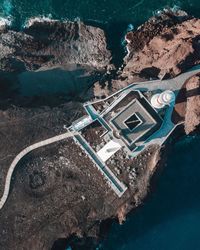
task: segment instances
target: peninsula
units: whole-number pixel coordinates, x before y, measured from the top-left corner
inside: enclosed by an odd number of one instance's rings
[[[120,69],[113,62],[112,51],[108,49],[105,33],[102,29],[86,25],[81,22],[61,22],[54,20],[31,19],[23,31],[15,31],[5,25],[0,29],[0,86],[2,90],[0,104],[0,245],[0,249],[32,250],[65,249],[69,239],[78,237],[83,241],[89,238],[100,239],[102,225],[109,219],[118,219],[120,224],[124,221],[128,212],[139,206],[148,193],[151,178],[162,161],[162,155],[166,153],[169,139],[179,134],[198,133],[200,121],[200,40],[200,20],[190,16],[182,11],[165,10],[142,25],[135,31],[128,32],[125,37],[127,44],[127,53]],[[65,94],[49,92],[43,96],[41,86],[37,87],[38,95],[23,96],[25,83],[35,88],[33,78],[44,81],[59,75],[62,81],[69,81],[72,85]],[[79,93],[74,94],[78,85],[84,86]]]

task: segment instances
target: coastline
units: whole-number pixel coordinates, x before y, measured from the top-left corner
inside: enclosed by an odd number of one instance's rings
[[[183,139],[186,135],[184,131],[184,126],[180,125],[182,127],[177,127],[177,128],[168,139],[163,147],[160,151],[158,163],[154,166],[154,170],[148,186],[147,191],[142,200],[142,203],[137,206],[133,208],[127,213],[123,217],[130,217],[136,212],[140,210],[142,206],[143,206],[150,200],[152,195],[157,189],[157,184],[163,171],[166,167],[166,161],[168,156],[172,150],[175,143],[179,140]],[[54,248],[51,250],[57,249],[58,245],[61,248],[67,247],[73,249],[75,249],[84,245],[89,249],[104,249],[104,241],[107,240],[109,234],[112,228],[112,224],[119,224],[122,228],[124,223],[126,223],[126,219],[120,224],[118,218],[109,218],[104,221],[101,221],[99,226],[100,228],[100,233],[98,238],[92,238],[82,237],[80,238],[73,234],[64,241],[59,242],[59,240],[55,242]]]
[[[198,203],[196,198],[199,194],[195,191],[199,186],[195,184],[199,177],[198,166],[199,161],[198,156],[199,135],[195,140],[193,136],[189,136],[178,142],[175,141],[176,147],[172,146],[173,153],[168,152],[168,157],[171,156],[171,160],[168,159],[167,164],[161,165],[161,169],[158,170],[152,180],[155,185],[142,206],[134,211],[130,214],[127,221],[124,226],[118,226],[115,222],[108,237],[103,242],[102,249],[122,249],[119,247],[126,247],[126,249],[131,249],[131,246],[135,246],[141,249],[146,249],[147,245],[153,249],[157,249],[157,246],[163,246],[167,249],[170,249],[181,246],[181,249],[189,249],[191,245],[190,239],[193,238],[197,247],[199,243],[195,231],[197,230],[199,217],[194,214],[198,212]],[[189,160],[192,155],[195,161],[192,166],[192,160]],[[188,217],[193,219],[193,215],[196,221],[188,220]],[[170,237],[171,241],[166,239],[166,235]],[[185,234],[185,238],[181,241],[183,234]],[[179,154],[176,156],[172,155],[175,153]],[[184,149],[188,147],[188,152]],[[178,243],[176,239],[180,239]],[[192,227],[194,230],[190,231]],[[189,149],[191,146],[191,152]],[[181,161],[181,155],[183,159]],[[195,175],[194,179],[192,175]]]

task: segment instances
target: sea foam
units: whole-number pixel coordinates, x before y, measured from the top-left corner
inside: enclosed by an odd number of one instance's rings
[[[23,23],[25,24],[21,26],[24,28],[28,28],[33,25],[35,24],[33,23],[42,23],[47,22],[51,23],[58,22],[66,23],[73,22],[79,22],[77,23],[81,22],[81,19],[78,17],[77,17],[72,20],[71,20],[67,18],[54,19],[50,13],[48,16],[39,16],[33,17],[26,19],[25,23]]]
[[[47,15],[49,16],[42,16],[32,17],[26,20],[25,25],[24,23],[24,28],[27,28],[33,25],[34,25],[34,23],[50,22],[54,22],[59,20],[53,19],[52,18],[51,14]]]
[[[7,17],[9,18],[0,17],[0,29],[10,26],[12,22],[11,19],[12,18]]]
[[[171,7],[167,7],[169,6],[165,7],[161,8],[163,9],[159,9],[155,10],[152,12],[153,16],[159,16],[164,12],[166,12],[170,10],[173,12],[177,12],[177,11],[181,10],[181,5],[178,1],[177,4],[178,5],[174,5]]]

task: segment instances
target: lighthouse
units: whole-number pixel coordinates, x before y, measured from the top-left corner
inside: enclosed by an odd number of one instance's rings
[[[151,99],[151,103],[154,108],[159,109],[160,109],[166,106],[166,105],[170,105],[169,106],[173,103],[174,103],[175,99],[175,95],[173,91],[169,90],[167,90],[163,92],[158,94],[153,95]]]

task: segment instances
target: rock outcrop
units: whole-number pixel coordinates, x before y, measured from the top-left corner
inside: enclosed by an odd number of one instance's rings
[[[132,75],[137,74],[148,77],[156,77],[161,79],[164,77],[173,77],[185,71],[200,62],[200,20],[189,16],[185,13],[181,11],[176,12],[166,11],[157,17],[153,17],[147,22],[135,31],[129,32],[126,36],[128,54],[125,59],[125,66],[123,70],[122,76],[125,77],[131,78]]]
[[[127,33],[125,37],[127,44],[127,54],[124,59],[124,64],[122,68],[118,73],[117,77],[113,80],[111,84],[107,83],[102,84],[96,83],[93,95],[97,97],[102,96],[106,93],[112,93],[129,84],[135,82],[139,82],[146,79],[165,79],[174,77],[187,70],[193,66],[200,63],[200,19],[195,18],[180,10],[173,12],[170,10],[165,10],[158,15],[151,18],[136,30]]]
[[[186,94],[187,100],[186,104],[185,123],[185,130],[186,134],[188,134],[194,131],[199,127],[200,123],[200,75],[197,75],[188,80],[188,81],[186,84]]]
[[[102,29],[95,27],[86,25],[79,21],[75,22],[65,21],[67,22],[60,22],[55,20],[41,19],[30,19],[25,28],[21,31],[17,31],[13,30],[7,26],[1,26],[0,35],[0,86],[1,98],[17,99],[21,95],[26,95],[26,83],[33,87],[32,95],[41,95],[45,96],[42,91],[38,91],[39,88],[44,89],[43,85],[39,86],[42,83],[49,83],[57,85],[53,89],[59,88],[59,84],[67,86],[62,90],[58,91],[59,95],[71,100],[77,97],[87,99],[91,93],[86,94],[82,94],[92,85],[94,81],[101,78],[103,74],[114,67],[111,63],[112,58],[111,53],[107,48],[107,44],[105,34]],[[56,82],[56,76],[58,79]]]
[[[52,67],[64,66],[70,64],[86,65],[99,70],[105,69],[110,65],[111,53],[107,49],[107,45],[104,31],[99,28],[88,26],[80,22],[66,22],[52,21],[45,20],[42,22],[36,19],[35,18],[23,31],[17,32],[12,30],[6,29],[0,32],[0,71],[14,71],[37,70],[43,67],[48,69]]]
[[[180,122],[184,122],[185,134],[189,134],[198,130],[199,129],[200,121],[200,75],[198,74],[189,79],[185,82],[176,99],[176,102],[174,110],[172,117],[173,122],[176,123]]]

